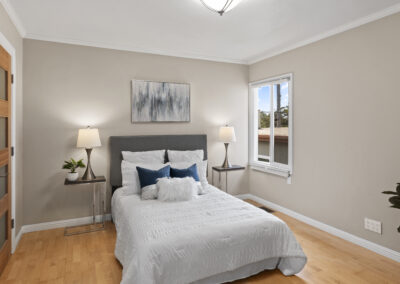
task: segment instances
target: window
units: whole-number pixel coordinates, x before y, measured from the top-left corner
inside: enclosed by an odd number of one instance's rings
[[[250,109],[250,120],[249,162],[252,168],[261,170],[283,176],[290,177],[292,170],[292,74],[288,74],[281,76],[251,83],[249,87],[250,93],[250,101],[249,105]]]

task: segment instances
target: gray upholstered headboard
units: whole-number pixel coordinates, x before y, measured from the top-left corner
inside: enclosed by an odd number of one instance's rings
[[[122,185],[121,166],[122,156],[121,151],[145,151],[166,149],[167,150],[189,150],[204,149],[204,158],[207,159],[207,135],[155,135],[153,136],[110,136],[110,152],[111,156],[110,173],[110,181],[113,191]]]

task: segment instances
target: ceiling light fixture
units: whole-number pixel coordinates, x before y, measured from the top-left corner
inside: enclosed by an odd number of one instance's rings
[[[222,16],[225,12],[227,12],[237,6],[241,0],[200,0],[203,4],[204,6],[213,11],[218,13]]]

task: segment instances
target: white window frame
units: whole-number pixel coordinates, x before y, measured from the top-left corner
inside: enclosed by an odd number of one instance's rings
[[[288,178],[288,183],[291,182],[290,178],[293,172],[293,73],[289,73],[250,83],[249,86],[249,165],[252,169],[274,174]],[[270,126],[270,162],[264,162],[258,161],[258,94],[256,94],[256,88],[268,85],[278,84],[278,83],[288,82],[288,96],[289,118],[289,127],[288,131],[289,135],[288,140],[288,165],[286,165],[274,162],[274,128]],[[272,111],[270,120],[272,125],[274,118],[274,114]],[[273,106],[273,96],[271,95],[271,106]],[[271,93],[272,95],[272,87],[271,89]]]

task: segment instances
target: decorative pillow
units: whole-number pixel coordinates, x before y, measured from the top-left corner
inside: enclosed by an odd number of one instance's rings
[[[199,188],[199,194],[203,194],[207,193],[206,190],[208,184],[207,175],[207,160],[203,161],[200,161],[196,162],[196,164],[198,175],[201,185]],[[171,163],[171,168],[178,169],[185,169],[189,167],[194,163],[192,162],[181,162],[177,163]]]
[[[185,201],[190,200],[196,197],[198,191],[198,187],[194,179],[190,177],[183,178],[163,178],[159,179],[157,183],[158,193],[158,199],[161,201]]]
[[[193,165],[187,168],[183,169],[171,168],[170,170],[170,174],[172,178],[177,178],[192,177],[196,182],[200,181],[198,174],[197,166],[198,165],[194,164]]]
[[[183,151],[167,150],[168,157],[168,161],[172,163],[181,162],[195,162],[202,161],[204,158],[204,151],[201,149],[197,150],[189,151]]]
[[[139,194],[141,191],[140,183],[136,167],[138,166],[141,167],[156,170],[160,169],[166,166],[167,165],[162,163],[144,164],[137,164],[128,162],[123,160],[121,164],[122,184],[125,189],[126,194]]]
[[[158,195],[158,189],[156,184],[154,184],[142,188],[141,198],[144,200],[157,199]]]
[[[195,163],[197,168],[197,171],[199,179],[202,184],[208,184],[207,175],[207,160],[203,161],[199,161]],[[179,162],[175,163],[170,163],[171,168],[178,169],[186,169],[192,166],[193,164],[193,162]]]
[[[140,182],[141,189],[142,188],[143,188],[150,185],[156,184],[158,179],[167,177],[168,179],[170,176],[170,165],[168,165],[158,170],[153,170],[136,166]]]
[[[165,150],[156,150],[154,151],[130,152],[131,151],[122,151],[123,160],[125,160],[132,163],[140,164],[164,163],[165,161]]]

